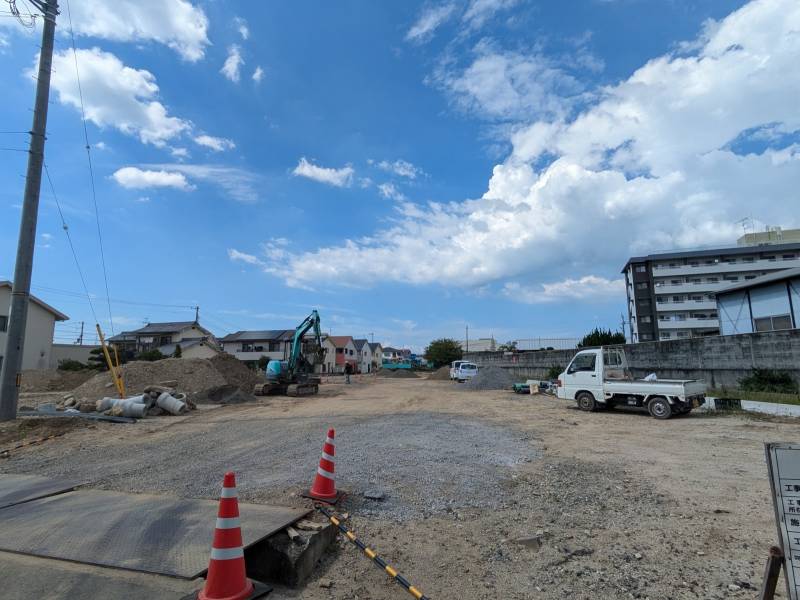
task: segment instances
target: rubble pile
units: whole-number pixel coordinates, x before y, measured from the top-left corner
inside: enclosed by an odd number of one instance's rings
[[[446,381],[450,380],[450,366],[443,366],[438,369],[429,375],[427,379],[431,380]]]

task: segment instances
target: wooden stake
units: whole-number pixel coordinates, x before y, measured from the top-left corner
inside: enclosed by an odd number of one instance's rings
[[[784,562],[784,555],[782,550],[776,546],[771,546],[769,553],[769,557],[766,563],[764,578],[761,591],[759,596],[759,600],[774,600],[776,589],[780,574],[781,567]]]

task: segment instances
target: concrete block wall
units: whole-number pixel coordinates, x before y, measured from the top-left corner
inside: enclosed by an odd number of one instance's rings
[[[709,387],[736,387],[739,379],[751,374],[753,368],[764,368],[787,371],[800,383],[800,329],[782,331],[724,336],[716,336],[620,345],[625,350],[630,368],[634,377],[642,377],[652,372],[665,379],[704,379]],[[554,350],[509,354],[498,352],[469,353],[466,358],[481,366],[495,365],[509,370],[516,380],[544,378],[551,366],[565,367],[578,350]]]

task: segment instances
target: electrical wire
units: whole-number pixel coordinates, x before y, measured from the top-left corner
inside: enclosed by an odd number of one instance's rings
[[[89,143],[88,131],[79,72],[78,61],[71,15],[69,0],[66,1],[71,41],[76,73],[76,80],[78,88],[81,108],[81,114],[84,133],[84,138],[89,170],[91,185],[92,197],[95,213],[97,230],[105,287],[109,321],[112,336],[115,334],[112,313],[107,271],[99,215],[91,154],[91,147]]]
[[[93,316],[97,324],[97,317],[92,300],[87,287],[83,272],[80,266],[73,242],[59,202],[47,164],[43,163],[44,168],[51,192],[55,201],[62,225],[62,228],[66,235],[81,282]]]

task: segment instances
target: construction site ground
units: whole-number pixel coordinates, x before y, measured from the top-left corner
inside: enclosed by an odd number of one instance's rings
[[[580,412],[570,403],[542,395],[519,395],[504,391],[465,392],[449,381],[361,377],[350,384],[326,382],[318,396],[302,398],[267,397],[243,404],[201,407],[190,415],[123,424],[45,421],[40,425],[5,424],[0,429],[3,450],[23,432],[28,439],[56,430],[60,437],[16,450],[0,461],[0,472],[76,478],[89,481],[89,488],[172,495],[189,498],[217,498],[223,471],[236,470],[241,501],[307,507],[299,493],[311,484],[327,427],[336,428],[337,487],[350,493],[338,510],[348,513],[348,526],[430,598],[539,598],[610,599],[757,598],[765,558],[776,537],[762,442],[795,440],[798,426],[790,421],[756,419],[751,416],[695,414],[662,422],[636,411]],[[278,588],[272,598],[337,599],[389,599],[404,597],[405,592],[340,536],[304,588]],[[44,586],[87,573],[96,578],[117,578],[121,597],[179,597],[188,582],[168,579],[161,588],[145,575],[0,553],[0,574],[17,573],[19,584],[38,597],[47,597]],[[384,500],[365,499],[364,492],[384,493]],[[26,395],[20,403],[38,404],[37,395]]]

